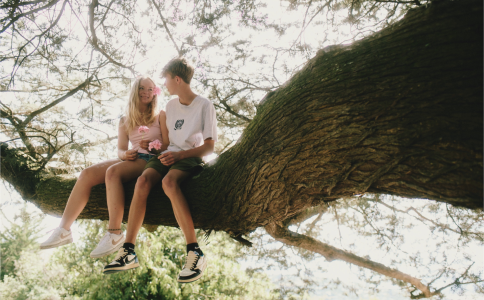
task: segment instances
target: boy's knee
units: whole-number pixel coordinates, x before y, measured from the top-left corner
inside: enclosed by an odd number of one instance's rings
[[[139,192],[141,189],[141,191],[145,191],[151,189],[151,183],[148,178],[144,175],[143,174],[139,176],[136,183],[135,190]]]
[[[165,193],[175,190],[178,186],[177,181],[173,178],[169,176],[165,176],[162,181],[162,186]]]

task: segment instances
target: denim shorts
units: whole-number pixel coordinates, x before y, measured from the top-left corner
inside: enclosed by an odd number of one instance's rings
[[[152,154],[138,153],[138,158],[145,160],[147,163],[152,157],[156,156]]]

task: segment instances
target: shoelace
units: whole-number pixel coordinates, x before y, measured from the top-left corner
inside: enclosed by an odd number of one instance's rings
[[[194,270],[200,258],[200,255],[195,254],[195,252],[191,251],[189,251],[186,262],[185,267],[190,266],[190,270]]]
[[[128,251],[125,248],[121,247],[121,248],[116,257],[115,256],[115,261],[116,261],[120,262],[124,260],[124,258],[128,255]],[[121,249],[123,250],[121,253]]]

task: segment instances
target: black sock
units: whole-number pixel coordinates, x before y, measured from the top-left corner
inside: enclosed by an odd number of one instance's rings
[[[190,243],[192,244],[187,244],[187,254],[190,251],[195,251],[199,253],[201,255],[203,255],[203,253],[201,249],[199,247],[198,243]]]
[[[131,243],[124,243],[123,245],[123,249],[124,247],[127,251],[128,250],[134,251],[135,245]]]

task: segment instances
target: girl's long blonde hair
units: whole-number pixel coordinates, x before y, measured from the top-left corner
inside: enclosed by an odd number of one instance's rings
[[[139,98],[138,94],[140,82],[141,80],[148,79],[156,86],[153,80],[149,77],[140,77],[135,80],[132,86],[130,93],[129,100],[125,110],[124,121],[124,126],[128,134],[132,129],[138,126],[142,125],[149,126],[155,121],[158,110],[157,105],[157,95],[153,95],[153,99],[149,105],[147,110],[143,113],[140,112],[139,107]]]

